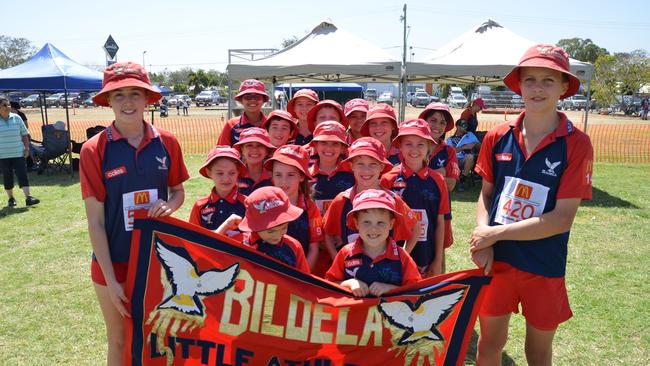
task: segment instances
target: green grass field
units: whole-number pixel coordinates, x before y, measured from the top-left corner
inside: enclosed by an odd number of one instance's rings
[[[40,205],[26,209],[20,192],[16,191],[20,206],[13,209],[6,208],[6,197],[0,192],[0,288],[0,365],[99,365],[105,362],[105,344],[104,325],[89,277],[90,247],[77,176],[62,175],[42,176],[30,175],[33,193],[43,201]],[[650,332],[650,302],[648,278],[650,271],[650,165],[596,164],[594,170],[594,200],[586,203],[580,208],[573,227],[569,248],[567,280],[574,317],[559,328],[554,345],[555,365],[650,365]],[[475,220],[475,202],[479,189],[478,185],[461,194],[453,193],[455,244],[447,251],[447,264],[449,272],[473,267],[468,255],[467,242]],[[190,156],[186,162],[193,178],[186,185],[186,203],[174,216],[186,219],[195,198],[208,192],[211,183],[197,174],[202,157]],[[513,316],[508,344],[505,350],[504,364],[526,365],[523,347],[525,326],[522,316]],[[468,363],[472,363],[473,355],[468,355]]]

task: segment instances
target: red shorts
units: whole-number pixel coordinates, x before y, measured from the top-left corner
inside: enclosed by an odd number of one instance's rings
[[[91,265],[91,277],[93,282],[99,285],[106,286],[107,284],[100,266],[97,260],[93,259]],[[112,263],[115,276],[116,280],[120,283],[124,283],[127,277],[128,263]]]
[[[539,330],[555,330],[559,324],[571,318],[572,314],[569,304],[564,277],[546,277],[519,270],[504,262],[494,262],[492,281],[486,290],[486,294],[479,315],[486,316],[499,316],[519,312],[518,306],[521,302],[522,312],[528,323]]]

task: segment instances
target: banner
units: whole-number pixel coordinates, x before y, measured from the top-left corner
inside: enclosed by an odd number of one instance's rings
[[[470,270],[429,278],[379,298],[355,298],[351,293],[335,284],[298,271],[228,238],[173,218],[149,219],[136,216],[126,289],[127,295],[131,300],[131,318],[126,320],[125,365],[196,365],[229,366],[260,365],[268,366],[439,365],[462,365],[480,304],[482,290],[490,279],[481,275],[480,270]]]

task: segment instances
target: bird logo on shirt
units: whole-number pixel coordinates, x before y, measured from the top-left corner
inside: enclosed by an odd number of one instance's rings
[[[357,267],[353,269],[345,268],[345,270],[346,274],[347,274],[352,278],[356,278],[356,274],[360,267]]]
[[[239,272],[239,263],[234,264],[225,269],[214,268],[203,272],[198,271],[196,264],[184,248],[170,246],[163,242],[159,237],[155,237],[155,251],[160,262],[165,271],[172,288],[172,293],[158,305],[158,309],[170,308],[189,315],[204,316],[204,308],[202,297],[213,295],[225,291],[233,285]]]
[[[211,213],[204,215],[205,214],[201,214],[202,221],[206,224],[212,224],[212,217],[214,213],[215,212],[211,212]]]
[[[161,164],[158,167],[159,170],[167,170],[168,168],[166,163],[167,157],[165,156],[161,157],[157,157],[156,155],[155,159]]]
[[[542,169],[542,173],[551,176],[556,177],[557,175],[555,171],[555,170],[561,163],[561,161],[559,161],[551,163],[548,159],[549,158],[545,158],[545,163],[548,169]]]
[[[431,296],[423,296],[414,304],[410,301],[396,301],[388,302],[382,301],[378,306],[380,312],[389,323],[405,331],[397,345],[405,345],[416,342],[421,339],[427,339],[435,341],[443,341],[443,336],[437,328],[451,313],[452,309],[460,300],[465,292],[461,289],[439,296],[435,294]]]
[[[445,159],[441,158],[437,158],[438,163],[437,164],[438,167],[443,167],[445,163]]]

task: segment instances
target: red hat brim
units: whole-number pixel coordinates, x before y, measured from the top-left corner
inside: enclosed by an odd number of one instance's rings
[[[237,227],[241,230],[248,232],[257,232],[266,230],[279,225],[293,221],[300,217],[303,213],[303,209],[289,203],[287,210],[275,216],[267,214],[261,215],[255,218],[254,222],[246,217],[244,217]]]
[[[519,95],[521,95],[520,77],[520,71],[522,67],[540,67],[555,70],[567,75],[569,81],[569,85],[566,92],[559,99],[564,99],[577,93],[580,86],[580,81],[577,77],[560,66],[553,60],[543,57],[534,57],[522,62],[510,71],[511,72],[503,78],[503,83],[514,92]]]
[[[162,95],[155,87],[147,83],[132,77],[129,77],[109,82],[92,98],[93,102],[98,105],[107,107],[109,106],[108,97],[109,92],[122,88],[131,87],[137,87],[147,91],[147,105],[154,104],[161,99]]]

